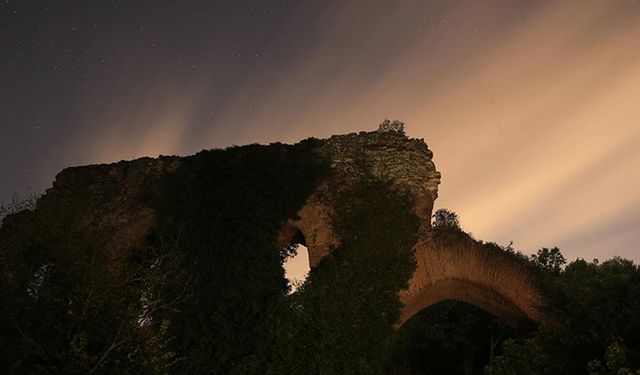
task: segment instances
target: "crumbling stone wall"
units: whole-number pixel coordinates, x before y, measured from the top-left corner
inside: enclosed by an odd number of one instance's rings
[[[408,193],[412,199],[414,211],[421,220],[418,242],[415,247],[417,267],[407,290],[400,292],[400,299],[405,305],[399,325],[417,312],[444,299],[455,299],[479,306],[512,323],[525,319],[539,321],[543,318],[539,308],[542,298],[536,286],[535,277],[507,255],[499,255],[468,247],[445,247],[435,244],[431,238],[431,217],[441,177],[433,162],[433,154],[422,139],[412,139],[397,131],[372,131],[333,136],[318,143],[317,152],[331,162],[331,174],[318,185],[296,217],[283,224],[277,238],[274,250],[284,248],[300,231],[304,237],[312,267],[318,266],[323,258],[339,245],[340,239],[335,235],[331,222],[337,195],[364,176],[370,174],[388,182],[399,191]],[[112,228],[112,249],[114,257],[123,256],[133,247],[142,248],[156,220],[156,213],[151,204],[145,202],[144,196],[151,193],[166,175],[174,172],[187,157],[162,157],[157,159],[146,158],[106,165],[69,168],[59,174],[53,186],[38,204],[43,205],[52,200],[73,202],[78,195],[103,196],[104,201],[99,210],[84,209],[82,226],[91,227],[95,226]],[[12,221],[21,219],[19,214],[6,218]]]
[[[318,188],[298,214],[299,218],[286,224],[290,231],[297,227],[304,233],[312,267],[317,266],[339,243],[331,227],[331,215],[335,193],[349,186],[367,173],[389,182],[400,191],[407,192],[413,199],[413,209],[421,220],[419,240],[414,248],[417,267],[409,283],[409,287],[400,293],[400,298],[404,305],[399,325],[421,310],[441,301],[451,299],[462,301],[482,308],[501,318],[507,323],[514,326],[524,321],[540,322],[543,317],[541,306],[543,298],[537,286],[536,276],[509,254],[493,252],[483,248],[477,242],[443,244],[432,238],[430,225],[434,202],[438,195],[438,187],[441,177],[432,160],[433,155],[422,139],[412,139],[397,131],[379,131],[337,135],[325,140],[319,151],[330,160],[334,175]]]
[[[286,223],[300,229],[305,237],[312,267],[317,265],[340,241],[333,233],[331,226],[332,207],[336,194],[350,186],[364,176],[370,174],[390,183],[401,192],[408,193],[413,200],[414,211],[421,220],[420,238],[427,238],[430,231],[430,224],[434,201],[437,197],[438,186],[440,182],[440,175],[433,162],[433,155],[422,139],[412,139],[399,132],[392,131],[384,132],[375,131],[332,136],[324,141],[318,151],[323,156],[330,160],[333,174],[328,180],[321,184],[298,214],[299,218]]]

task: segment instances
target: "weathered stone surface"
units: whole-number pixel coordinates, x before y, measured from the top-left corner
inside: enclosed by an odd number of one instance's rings
[[[339,240],[332,232],[330,219],[335,193],[350,186],[361,177],[370,174],[389,182],[400,191],[408,193],[412,197],[415,212],[421,220],[420,237],[427,238],[430,230],[430,224],[434,201],[437,197],[437,191],[440,180],[440,175],[432,160],[432,153],[422,139],[411,139],[398,132],[364,132],[333,136],[323,142],[319,150],[320,154],[329,159],[334,173],[327,181],[318,188],[298,214],[299,218],[288,223],[297,227],[302,231],[305,237],[312,267],[317,265],[322,258],[331,252],[331,249],[338,245]]]
[[[507,254],[485,251],[468,244],[452,246],[439,243],[432,238],[430,224],[434,201],[438,196],[440,176],[432,160],[432,153],[422,139],[411,139],[396,131],[375,131],[339,135],[320,141],[317,152],[331,162],[332,174],[318,185],[296,217],[283,224],[276,240],[274,251],[285,246],[301,234],[309,251],[310,265],[315,267],[340,244],[340,239],[336,236],[331,223],[336,197],[360,178],[370,174],[388,182],[395,188],[408,194],[412,199],[414,211],[421,220],[418,243],[415,247],[417,267],[407,290],[400,292],[400,299],[405,305],[399,325],[426,307],[446,299],[453,299],[479,306],[513,324],[523,320],[541,321],[543,317],[540,308],[542,297],[537,288],[535,276]],[[82,213],[77,230],[93,227],[107,228],[112,233],[109,247],[113,258],[124,256],[129,252],[144,248],[145,241],[155,223],[157,214],[145,196],[154,193],[165,175],[175,172],[185,157],[162,157],[157,159],[145,158],[127,162],[65,169],[56,178],[55,182],[38,204],[44,206],[50,201],[74,203],[79,196],[92,196],[86,202],[99,202],[99,206],[78,211]],[[8,222],[20,220],[19,214],[8,218]]]
[[[106,232],[111,233],[109,243],[105,246],[111,253],[112,258],[127,256],[132,250],[145,248],[147,235],[156,222],[156,213],[147,197],[156,193],[163,178],[167,173],[171,173],[178,168],[181,158],[177,157],[163,157],[157,158],[143,158],[132,161],[123,161],[118,163],[67,168],[57,175],[52,188],[48,190],[37,205],[45,208],[50,202],[56,201],[74,210],[78,231],[83,231],[89,228],[100,228]]]

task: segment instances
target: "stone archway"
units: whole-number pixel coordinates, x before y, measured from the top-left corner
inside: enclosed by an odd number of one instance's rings
[[[284,223],[277,235],[276,241],[276,245],[278,249],[295,242],[296,236],[304,238],[304,244],[308,248],[310,266],[313,267],[317,266],[321,260],[329,254],[331,250],[337,246],[339,242],[333,231],[331,224],[330,215],[331,209],[318,198],[318,193],[310,198],[305,206],[299,211],[296,219],[291,219]]]
[[[428,307],[444,300],[456,300],[479,307],[500,318],[510,326],[517,326],[527,321],[540,322],[543,316],[541,309],[543,299],[538,287],[537,276],[511,254],[496,250],[489,249],[477,243],[469,241],[455,246],[447,245],[432,240],[420,243],[414,247],[417,266],[407,289],[400,292],[400,298],[404,305],[398,325],[400,326],[415,314]]]

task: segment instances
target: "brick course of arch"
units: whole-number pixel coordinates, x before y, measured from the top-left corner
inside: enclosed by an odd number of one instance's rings
[[[404,304],[399,323],[401,325],[421,310],[444,300],[455,300],[471,304],[481,308],[500,318],[511,326],[517,326],[527,321],[540,322],[543,318],[542,310],[543,298],[538,286],[538,277],[535,273],[520,262],[513,255],[497,250],[493,250],[471,241],[463,243],[448,245],[435,240],[428,240],[415,245],[416,270],[409,282],[409,287],[400,292],[400,299]]]

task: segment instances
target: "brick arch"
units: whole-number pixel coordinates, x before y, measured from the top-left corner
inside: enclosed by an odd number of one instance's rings
[[[398,325],[400,326],[414,315],[426,308],[444,300],[456,300],[479,307],[500,318],[511,326],[517,326],[527,321],[540,322],[542,318],[541,305],[543,300],[537,282],[537,276],[510,254],[485,248],[479,244],[470,242],[451,247],[434,241],[425,241],[414,246],[417,266],[406,290],[401,291],[400,298],[404,305]]]

